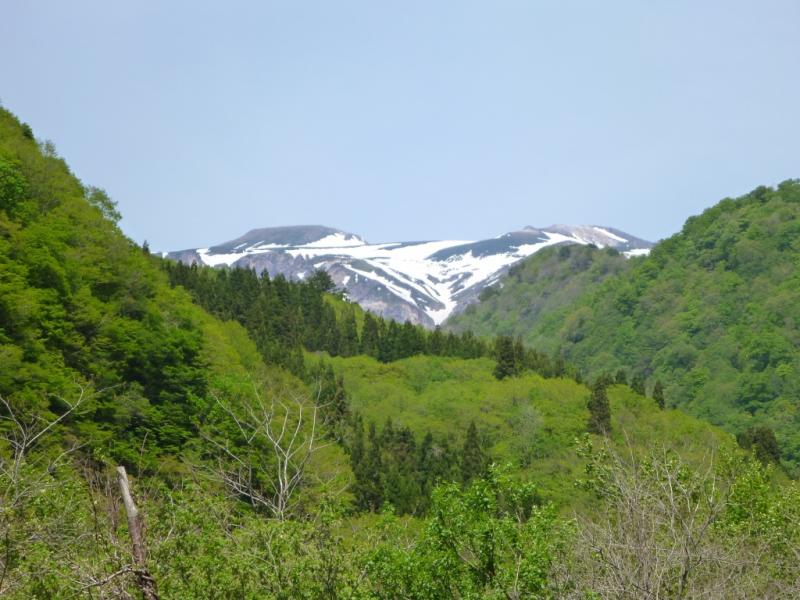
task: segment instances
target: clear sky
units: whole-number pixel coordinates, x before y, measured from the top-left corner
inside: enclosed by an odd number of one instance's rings
[[[208,245],[232,238],[254,227],[295,224],[325,224],[361,234],[371,241],[486,238],[527,225],[594,223],[613,226],[652,240],[677,232],[685,219],[723,198],[800,175],[800,4],[797,0],[471,1],[302,0],[238,2],[4,0],[0,12],[0,97],[4,106],[32,125],[37,137],[51,139],[83,182],[105,188],[120,205],[125,233],[160,250]]]

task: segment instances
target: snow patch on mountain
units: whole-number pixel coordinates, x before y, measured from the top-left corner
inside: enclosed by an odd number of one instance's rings
[[[480,290],[498,282],[511,265],[549,246],[560,244],[593,244],[599,247],[611,246],[630,257],[648,253],[651,244],[608,227],[555,225],[542,229],[530,227],[481,241],[450,240],[369,244],[360,237],[340,230],[319,226],[256,229],[235,240],[212,247],[169,253],[172,258],[186,262],[198,262],[211,266],[240,266],[301,279],[315,269],[321,268],[329,272],[337,285],[347,288],[348,297],[385,316],[402,320],[408,318],[429,326],[441,324],[446,318],[476,299]]]

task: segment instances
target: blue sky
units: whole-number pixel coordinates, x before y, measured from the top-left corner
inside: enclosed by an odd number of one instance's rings
[[[0,21],[0,100],[44,138],[51,139],[83,182],[103,187],[120,204],[123,230],[136,241],[148,240],[154,249],[174,249],[222,242],[255,227],[294,224],[327,224],[357,233],[372,241],[489,237],[527,225],[594,223],[613,226],[652,240],[677,232],[685,219],[723,198],[800,175],[800,3],[795,0],[726,1],[424,1],[146,2],[5,0]]]

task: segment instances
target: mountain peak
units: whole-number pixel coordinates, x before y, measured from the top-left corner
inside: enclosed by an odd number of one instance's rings
[[[326,270],[338,286],[347,290],[348,297],[369,310],[399,321],[409,320],[429,326],[438,325],[476,300],[481,290],[497,282],[510,266],[548,246],[560,244],[576,244],[615,248],[629,256],[647,251],[651,244],[612,228],[585,225],[581,226],[555,225],[548,228],[527,227],[492,238],[476,241],[455,240],[369,244],[359,236],[337,229],[318,225],[255,228],[238,238],[212,247],[169,253],[170,258],[190,263],[194,262],[215,266],[238,266],[301,280],[318,269]]]
[[[321,244],[333,246],[360,245],[366,243],[363,239],[356,235],[339,229],[318,225],[299,225],[295,226],[280,226],[252,229],[242,236],[230,241],[210,247],[208,251],[213,254],[225,254],[243,252],[247,249],[259,247],[268,248],[293,247]]]

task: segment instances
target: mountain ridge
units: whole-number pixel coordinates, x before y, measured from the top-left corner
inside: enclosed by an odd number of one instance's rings
[[[302,279],[317,269],[327,270],[338,287],[345,289],[348,297],[366,309],[388,318],[433,327],[477,300],[481,290],[497,282],[509,267],[546,247],[563,244],[593,245],[612,248],[628,256],[645,255],[653,244],[611,227],[592,225],[555,225],[543,228],[528,226],[484,240],[433,240],[369,243],[363,237],[340,229],[318,225],[293,226],[255,228],[232,240],[201,248],[164,252],[162,256],[188,264],[253,268],[259,273],[266,271],[272,276],[281,274],[290,279]]]

